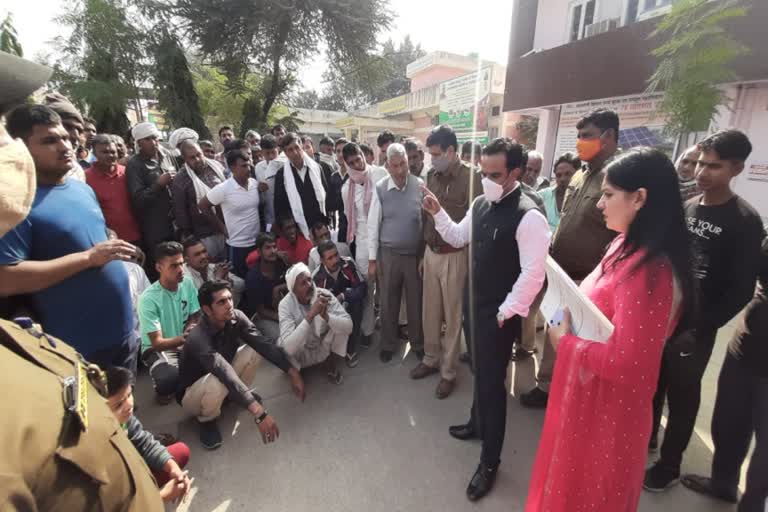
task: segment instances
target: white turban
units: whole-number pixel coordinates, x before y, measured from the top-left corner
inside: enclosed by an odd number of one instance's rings
[[[139,140],[154,136],[154,137],[161,138],[161,135],[154,123],[147,122],[139,123],[132,128],[132,135],[135,141],[139,141]]]
[[[196,143],[199,139],[198,133],[190,128],[183,127],[175,130],[170,134],[168,142],[172,149],[176,149],[180,144],[186,140],[192,140]]]
[[[286,282],[289,292],[293,294],[294,290],[293,290],[295,282],[298,277],[304,273],[311,275],[311,273],[307,265],[301,262],[295,264],[290,268],[286,274]]]

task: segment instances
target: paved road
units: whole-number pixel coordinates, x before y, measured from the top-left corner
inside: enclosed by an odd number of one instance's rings
[[[479,458],[479,443],[455,441],[447,435],[447,425],[467,420],[471,398],[471,379],[465,366],[461,369],[457,391],[449,398],[440,402],[433,395],[437,377],[414,383],[407,376],[415,361],[412,355],[381,365],[374,349],[364,354],[359,368],[346,371],[342,386],[331,385],[319,370],[307,375],[308,397],[303,405],[291,394],[287,380],[278,370],[263,364],[254,384],[281,428],[281,436],[277,444],[264,446],[250,416],[228,405],[220,422],[225,441],[219,451],[207,452],[199,445],[195,425],[175,404],[161,408],[151,402],[151,387],[147,375],[141,375],[137,387],[140,417],[150,429],[175,433],[192,447],[191,473],[195,478],[193,492],[179,510],[223,512],[261,510],[296,512],[311,511],[356,512],[443,511],[448,512],[469,510],[515,512],[522,511],[544,412],[526,410],[511,396],[502,466],[495,491],[475,506],[468,502],[463,492]],[[705,378],[704,398],[696,433],[686,456],[684,471],[707,472],[711,459],[708,431],[717,373],[729,332],[723,332]],[[721,512],[735,509],[695,495],[680,485],[662,496],[644,493],[639,511],[670,511]],[[535,369],[533,360],[510,368],[513,395],[532,386]]]

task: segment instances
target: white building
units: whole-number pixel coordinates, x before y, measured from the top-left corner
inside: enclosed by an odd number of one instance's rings
[[[690,134],[681,144],[673,140],[666,140],[661,130],[664,120],[655,114],[660,95],[643,95],[647,80],[656,69],[657,61],[649,52],[660,44],[648,37],[663,14],[669,12],[673,0],[513,0],[514,4],[504,105],[504,111],[537,114],[540,118],[537,149],[545,155],[545,172],[550,172],[553,159],[561,153],[575,147],[575,123],[583,114],[600,107],[612,108],[619,113],[621,121],[620,143],[625,147],[640,145],[659,145],[674,156],[680,147],[700,139],[706,132]],[[723,107],[709,129],[736,128],[745,132],[753,142],[754,150],[744,171],[734,182],[735,190],[758,209],[768,224],[768,145],[761,143],[768,138],[768,47],[765,43],[764,24],[768,17],[768,1],[754,1],[747,16],[732,21],[727,30],[752,50],[750,54],[735,61],[732,67],[741,81],[722,85],[732,101],[731,109]]]

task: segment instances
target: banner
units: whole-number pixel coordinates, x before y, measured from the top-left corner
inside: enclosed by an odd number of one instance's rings
[[[470,140],[472,132],[486,132],[485,138],[487,142],[488,121],[491,86],[492,68],[488,67],[481,70],[458,77],[439,84],[439,124],[449,124],[455,131],[458,139]]]
[[[555,153],[555,159],[567,151],[575,152],[577,132],[576,125],[580,119],[594,110],[601,108],[613,110],[618,113],[620,121],[619,146],[623,149],[639,146],[647,146],[659,148],[671,156],[674,149],[674,140],[663,134],[665,118],[657,114],[657,109],[663,97],[663,93],[653,93],[592,100],[575,103],[564,104],[561,109]]]

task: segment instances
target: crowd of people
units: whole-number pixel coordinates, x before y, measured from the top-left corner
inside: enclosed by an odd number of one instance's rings
[[[201,446],[212,450],[223,444],[217,421],[227,399],[251,413],[265,443],[276,442],[281,430],[251,386],[262,357],[283,371],[299,401],[305,399],[304,369],[319,365],[332,383],[342,385],[345,367],[355,368],[363,350],[371,350],[378,330],[378,359],[387,364],[408,340],[415,362],[409,376],[416,381],[436,374],[435,398],[448,398],[456,388],[459,361],[468,362],[475,379],[469,421],[448,428],[453,438],[482,440],[481,459],[466,489],[469,500],[479,500],[492,489],[499,468],[506,427],[507,365],[536,353],[537,311],[546,290],[545,261],[550,255],[615,325],[607,343],[574,336],[567,311],[558,323],[548,323],[536,387],[520,397],[523,406],[548,409],[527,497],[526,511],[636,510],[641,490],[664,491],[679,481],[695,491],[736,503],[739,478],[754,433],[758,434],[739,511],[761,511],[768,492],[768,455],[764,435],[768,422],[768,365],[765,286],[768,279],[768,253],[761,217],[729,187],[751,152],[750,140],[738,130],[718,131],[682,153],[675,166],[663,152],[646,148],[619,151],[619,115],[598,109],[578,121],[577,152],[558,155],[550,172],[543,172],[544,156],[508,138],[460,145],[451,126],[435,126],[424,142],[385,131],[377,137],[378,157],[370,146],[345,139],[313,139],[276,126],[263,136],[252,129],[240,140],[229,125],[218,129],[220,151],[186,127],[172,131],[166,144],[157,126],[143,121],[132,128],[128,145],[120,136],[102,133],[62,95],[48,94],[41,103],[25,103],[5,112],[5,130],[12,140],[5,152],[33,166],[37,189],[29,214],[0,239],[0,286],[5,318],[28,316],[106,372],[108,405],[155,476],[161,498],[175,501],[189,490],[188,445],[147,433],[133,413],[132,383],[141,365],[147,369],[159,404],[176,403],[197,420]],[[715,451],[710,477],[679,474],[698,412],[702,377],[712,353],[717,331],[748,306],[723,364],[711,428]],[[664,403],[669,410],[659,459],[646,471],[646,459],[657,450]]]

